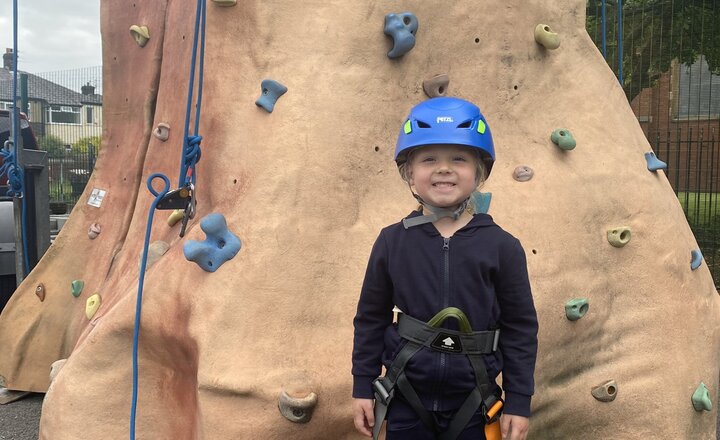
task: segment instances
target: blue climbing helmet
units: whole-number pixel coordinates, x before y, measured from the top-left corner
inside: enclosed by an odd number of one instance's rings
[[[444,144],[461,145],[477,149],[489,175],[495,160],[494,144],[490,129],[484,117],[477,106],[465,100],[453,97],[435,97],[422,102],[413,107],[399,134],[395,152],[395,160],[398,166],[406,162],[408,154],[413,148],[429,145]]]

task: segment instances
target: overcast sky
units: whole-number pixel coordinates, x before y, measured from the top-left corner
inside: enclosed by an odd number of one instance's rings
[[[33,73],[40,73],[84,67],[97,66],[102,64],[99,12],[101,0],[18,0],[18,23],[19,27],[18,40],[18,70]],[[0,51],[5,52],[5,48],[13,48],[13,0],[0,0]]]

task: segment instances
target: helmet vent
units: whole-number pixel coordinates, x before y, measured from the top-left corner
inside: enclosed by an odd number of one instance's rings
[[[468,120],[464,122],[463,122],[456,127],[458,128],[470,128],[472,123],[472,120]]]
[[[417,120],[417,126],[420,128],[430,128],[430,125],[422,121]]]

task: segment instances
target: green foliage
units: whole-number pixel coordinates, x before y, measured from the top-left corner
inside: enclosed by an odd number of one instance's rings
[[[88,146],[93,144],[95,154],[98,153],[101,146],[101,136],[90,136],[88,137],[84,137],[75,142],[72,146],[73,151],[84,153],[88,153]]]
[[[48,156],[51,158],[56,158],[64,156],[65,143],[60,137],[53,135],[46,135],[37,137],[38,145],[40,149],[48,151]]]
[[[663,72],[667,72],[673,60],[677,60],[682,64],[692,65],[700,55],[704,55],[713,73],[720,74],[720,4],[714,1],[702,0],[625,0],[623,4],[623,85],[630,102],[645,87],[653,86]],[[618,48],[617,43],[617,0],[606,0],[607,61],[617,73]],[[587,12],[586,29],[597,45],[601,48],[602,30],[601,0],[587,0]]]

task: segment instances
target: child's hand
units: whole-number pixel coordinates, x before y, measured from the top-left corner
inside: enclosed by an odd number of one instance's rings
[[[352,406],[355,426],[360,433],[368,437],[372,437],[372,430],[375,420],[374,421],[373,399],[364,399],[354,398]]]
[[[524,440],[526,439],[529,427],[529,418],[517,415],[503,414],[500,419],[502,438],[504,440]]]

